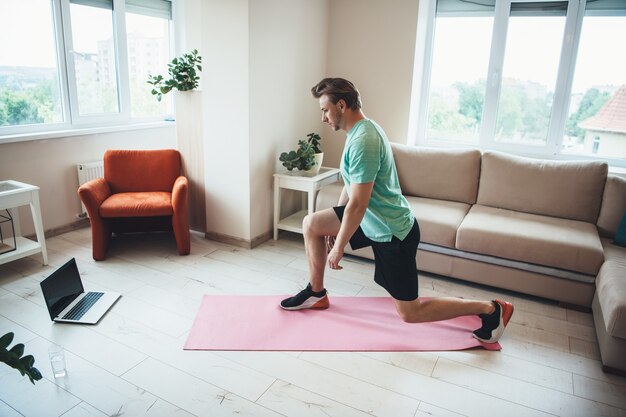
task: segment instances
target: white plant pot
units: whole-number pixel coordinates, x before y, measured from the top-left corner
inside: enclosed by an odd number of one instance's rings
[[[315,172],[316,176],[318,174],[323,162],[324,152],[315,154],[315,165],[310,169]]]
[[[309,170],[305,170],[299,171],[299,175],[309,177],[317,176],[322,165],[324,153],[318,153],[314,155],[315,159],[315,163]]]

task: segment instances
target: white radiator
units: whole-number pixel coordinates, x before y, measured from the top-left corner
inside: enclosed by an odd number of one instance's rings
[[[77,165],[78,182],[80,186],[89,181],[95,179],[104,177],[104,168],[103,161],[93,161],[91,162],[87,162],[81,163]],[[86,207],[81,203],[82,209],[82,213],[79,214],[79,217],[83,217],[87,216]]]

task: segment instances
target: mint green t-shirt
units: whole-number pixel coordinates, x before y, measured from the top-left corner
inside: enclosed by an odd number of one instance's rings
[[[402,194],[390,144],[382,128],[372,120],[364,119],[357,122],[348,133],[342,156],[340,167],[342,176],[349,196],[351,183],[356,184],[374,182],[371,198],[360,226],[367,237],[374,241],[381,242],[390,242],[394,236],[403,241],[413,227],[414,217],[407,200]]]

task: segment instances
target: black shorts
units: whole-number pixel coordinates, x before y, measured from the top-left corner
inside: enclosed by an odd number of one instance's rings
[[[405,239],[401,240],[394,236],[390,242],[376,242],[367,237],[359,226],[350,239],[350,246],[354,250],[369,246],[373,249],[375,261],[375,282],[387,290],[394,299],[405,301],[411,301],[418,298],[418,280],[416,260],[416,253],[420,238],[419,224],[415,218],[413,227]],[[341,222],[343,217],[345,206],[332,207]]]

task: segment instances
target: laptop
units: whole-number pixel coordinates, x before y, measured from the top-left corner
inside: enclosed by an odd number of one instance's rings
[[[85,293],[79,272],[74,257],[41,282],[41,287],[51,319],[57,322],[63,322],[93,324],[97,323],[111,307],[122,295],[118,293],[93,291]]]

